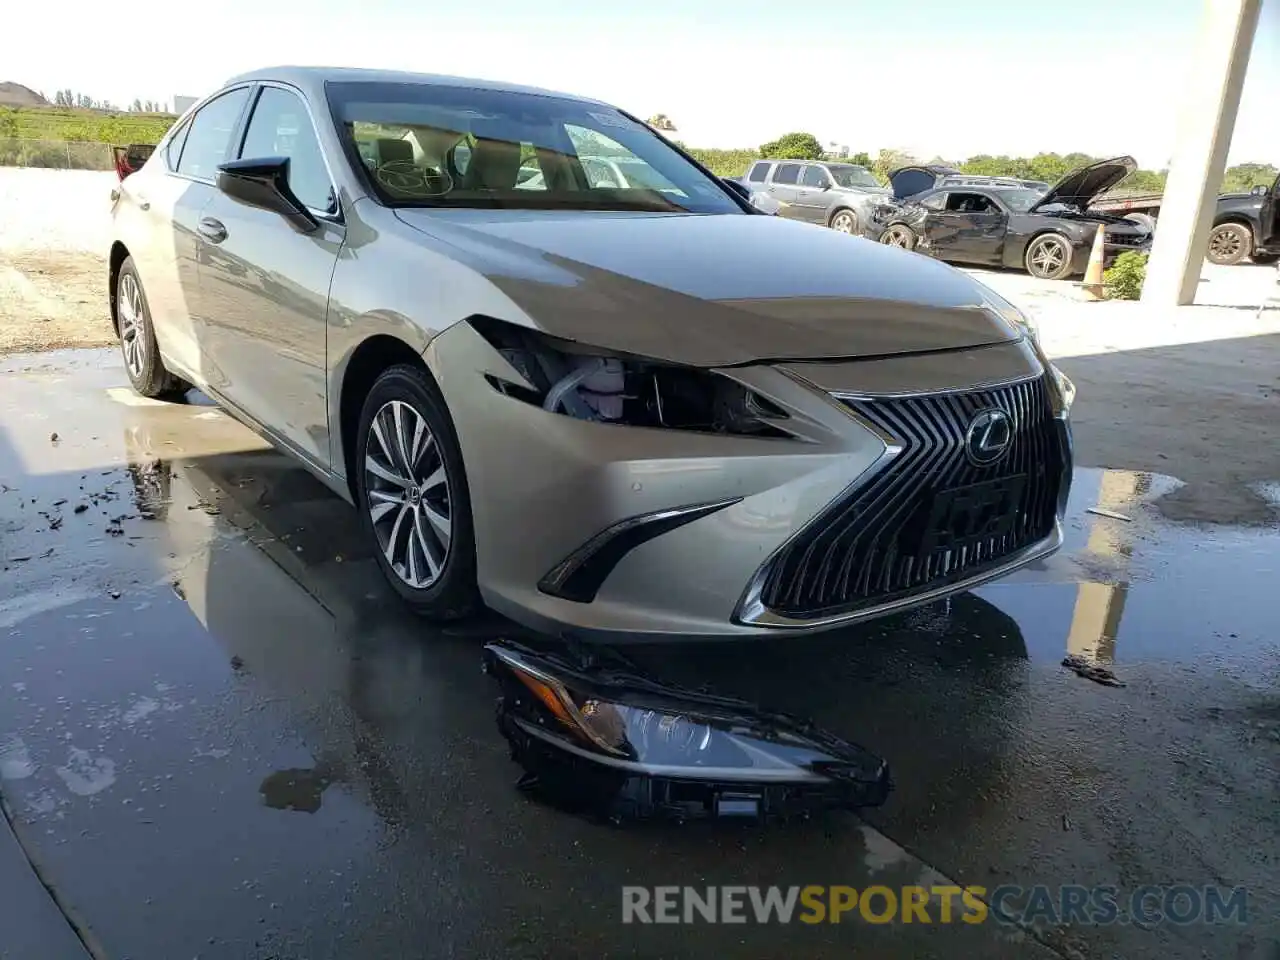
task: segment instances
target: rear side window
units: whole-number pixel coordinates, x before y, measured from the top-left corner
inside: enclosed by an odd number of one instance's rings
[[[747,179],[751,182],[764,182],[771,164],[764,162],[756,162],[752,167],[748,174]]]
[[[196,179],[213,180],[217,173],[217,166],[230,158],[231,136],[249,95],[249,87],[231,90],[211,100],[192,117],[177,167],[179,173]]]
[[[777,184],[796,184],[798,181],[801,164],[785,163],[778,166],[774,174],[773,182]]]
[[[187,122],[170,137],[165,152],[166,165],[171,170],[176,170],[182,150],[191,124]]]

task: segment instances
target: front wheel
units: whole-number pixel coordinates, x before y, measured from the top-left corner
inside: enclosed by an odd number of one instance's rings
[[[369,392],[362,410],[353,467],[356,473],[357,501],[365,528],[373,543],[378,564],[392,587],[416,613],[438,620],[453,620],[467,616],[479,608],[474,533],[467,480],[452,421],[437,387],[425,371],[412,365],[396,365],[383,372]]]
[[[1207,260],[1217,265],[1236,265],[1251,256],[1253,244],[1252,234],[1248,227],[1237,223],[1224,223],[1213,228],[1210,235],[1207,254]]]
[[[914,250],[917,240],[915,232],[908,226],[904,224],[893,224],[884,231],[879,238],[881,243],[907,250]]]
[[[846,209],[842,209],[835,212],[830,221],[830,227],[838,232],[849,234],[854,234],[857,230],[857,220],[852,211]]]
[[[1062,280],[1070,274],[1072,267],[1072,248],[1070,242],[1064,237],[1058,234],[1050,233],[1035,238],[1028,247],[1025,256],[1025,265],[1028,273],[1037,278],[1048,280]]]

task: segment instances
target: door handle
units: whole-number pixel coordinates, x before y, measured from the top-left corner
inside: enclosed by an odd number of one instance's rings
[[[214,218],[208,217],[201,219],[198,226],[198,231],[205,239],[214,244],[218,244],[224,241],[227,236],[227,231],[225,225],[220,221]]]

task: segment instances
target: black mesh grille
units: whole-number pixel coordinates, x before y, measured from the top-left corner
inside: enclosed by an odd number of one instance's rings
[[[1054,417],[1043,377],[996,389],[918,397],[844,401],[858,416],[897,440],[904,449],[872,479],[832,505],[778,553],[767,572],[761,599],[770,610],[790,615],[810,616],[874,605],[977,574],[1002,562],[1009,554],[1048,537],[1053,531],[1066,462],[1062,429]],[[1012,438],[1007,453],[994,464],[979,467],[965,453],[965,435],[977,412],[997,407],[1011,418]]]

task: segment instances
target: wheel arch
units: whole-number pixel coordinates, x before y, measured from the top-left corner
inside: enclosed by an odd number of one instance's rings
[[[109,314],[115,334],[119,337],[119,323],[116,299],[116,293],[117,281],[121,267],[130,254],[126,246],[121,241],[115,240],[111,247],[108,260],[108,294]]]
[[[353,458],[357,447],[356,435],[365,398],[380,375],[392,366],[405,364],[420,368],[428,377],[432,377],[420,349],[394,334],[379,332],[371,335],[359,342],[346,356],[340,368],[336,370],[330,382],[338,384],[338,399],[336,407],[337,429],[331,431],[331,446],[332,462],[342,467],[347,488],[355,502]]]
[[[854,217],[855,225],[860,225],[861,219],[857,210],[847,202],[841,201],[833,206],[829,211],[827,215],[826,222],[829,227],[833,224],[836,218],[840,213],[845,212],[850,214]]]
[[[1249,232],[1254,247],[1259,246],[1260,236],[1260,222],[1241,211],[1229,211],[1214,218],[1211,230],[1229,224],[1236,224],[1245,227]]]

